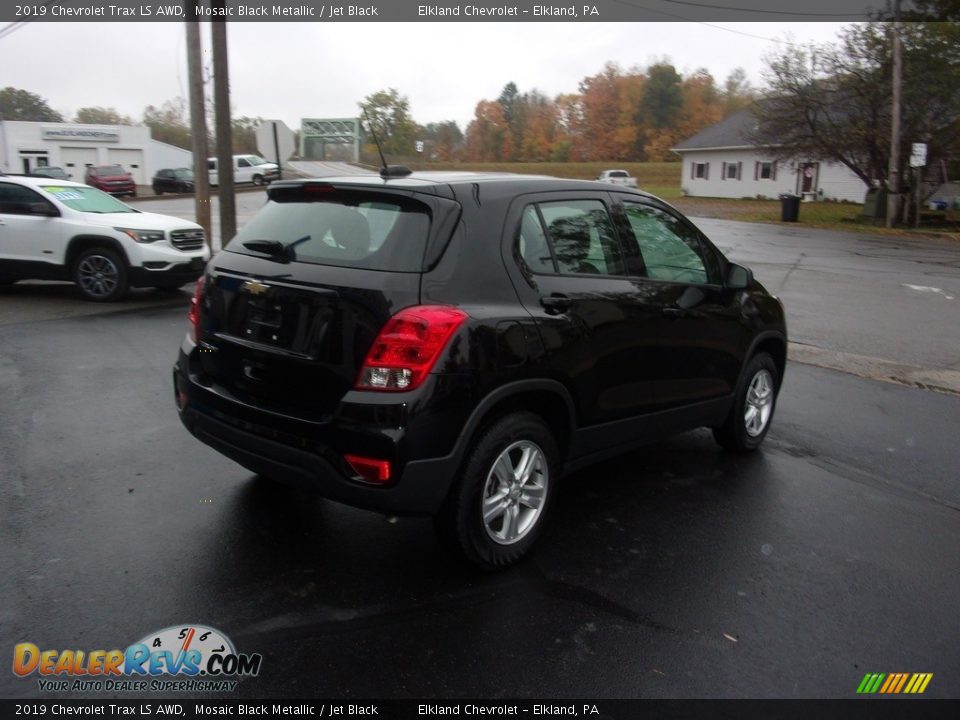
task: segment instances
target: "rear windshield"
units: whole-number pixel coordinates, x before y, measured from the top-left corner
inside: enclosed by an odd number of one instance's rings
[[[613,170],[608,173],[608,177],[629,177],[628,172],[621,170]]]
[[[419,202],[387,196],[331,191],[314,201],[270,201],[234,238],[227,247],[228,251],[256,255],[263,254],[243,246],[246,241],[278,241],[284,244],[286,258],[300,262],[364,269],[400,272],[421,272],[430,225],[429,209]]]

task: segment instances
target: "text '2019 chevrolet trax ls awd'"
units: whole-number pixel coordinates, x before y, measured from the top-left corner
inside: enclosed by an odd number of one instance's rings
[[[174,369],[176,398],[182,421],[195,436],[255,473],[308,487],[338,501],[391,514],[431,514],[439,533],[472,562],[486,568],[504,566],[520,558],[536,541],[562,474],[665,434],[709,425],[722,446],[750,450],[761,443],[770,425],[786,359],[786,332],[782,305],[754,280],[750,271],[727,260],[696,227],[670,206],[642,192],[596,183],[537,177],[457,173],[409,174],[389,171],[377,176],[279,182],[269,187],[269,202],[209,264],[190,313],[191,326]]]

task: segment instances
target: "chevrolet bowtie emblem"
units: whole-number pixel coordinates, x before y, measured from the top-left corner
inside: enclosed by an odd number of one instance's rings
[[[250,293],[254,295],[258,295],[262,294],[268,290],[269,286],[256,280],[251,280],[243,283],[240,287],[240,291]]]

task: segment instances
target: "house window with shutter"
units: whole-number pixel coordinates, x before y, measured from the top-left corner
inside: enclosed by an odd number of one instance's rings
[[[771,162],[757,162],[756,164],[755,179],[772,180],[776,180],[776,172],[775,163]]]
[[[692,174],[694,179],[709,179],[709,163],[692,163]]]
[[[741,178],[741,174],[740,170],[742,166],[742,162],[735,162],[731,163],[724,163],[722,175],[724,179],[738,180]]]

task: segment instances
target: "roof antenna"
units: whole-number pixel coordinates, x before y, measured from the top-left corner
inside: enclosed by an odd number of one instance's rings
[[[370,120],[365,107],[363,113],[377,148],[381,162],[381,167],[379,173],[382,178],[397,177],[404,177],[413,173],[408,167],[397,165],[388,165],[384,156],[381,145],[375,131],[373,124]]]

